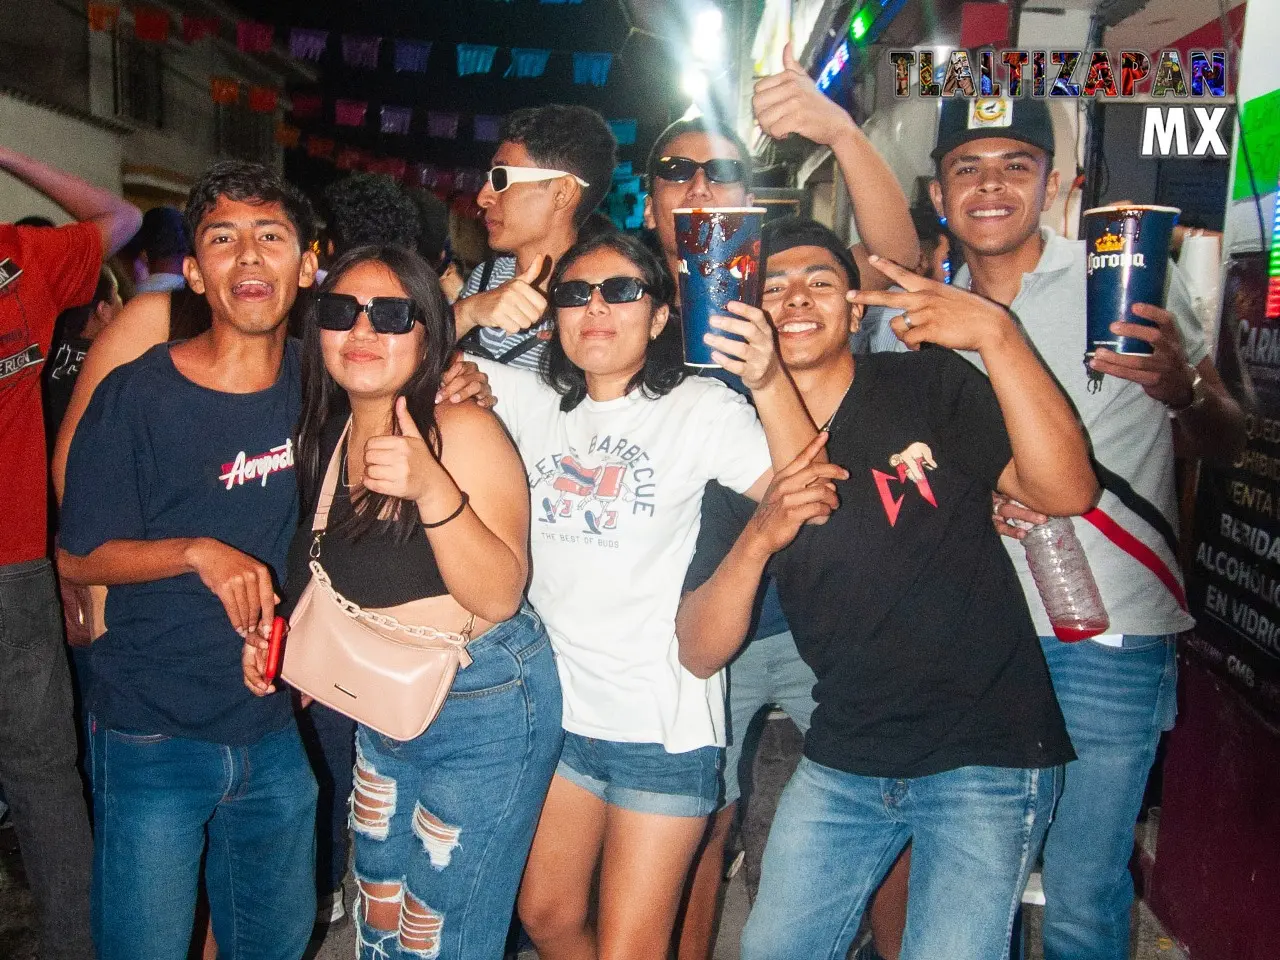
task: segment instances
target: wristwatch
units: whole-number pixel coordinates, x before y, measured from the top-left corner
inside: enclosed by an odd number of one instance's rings
[[[1186,404],[1175,408],[1170,406],[1167,411],[1169,418],[1176,418],[1182,414],[1202,406],[1207,398],[1207,389],[1202,376],[1196,367],[1189,365],[1188,369],[1192,377],[1191,389],[1192,395],[1191,400]]]

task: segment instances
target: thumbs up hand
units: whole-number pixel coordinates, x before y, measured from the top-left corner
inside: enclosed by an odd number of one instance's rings
[[[394,414],[400,429],[400,434],[375,437],[366,442],[363,487],[369,491],[417,502],[421,508],[432,501],[438,492],[441,505],[453,506],[457,499],[456,491],[446,472],[430,449],[408,409],[406,399],[402,396],[396,399]]]
[[[509,334],[519,333],[539,323],[545,315],[547,304],[545,287],[551,272],[551,257],[544,255],[538,257],[526,270],[492,290],[459,300],[455,305],[455,319],[459,337],[475,326],[499,327]]]
[[[756,83],[752,100],[754,114],[762,130],[772,138],[781,140],[794,132],[820,145],[830,146],[854,124],[848,113],[821,92],[794,56],[790,42],[783,51],[784,68],[780,73],[761,79]]]

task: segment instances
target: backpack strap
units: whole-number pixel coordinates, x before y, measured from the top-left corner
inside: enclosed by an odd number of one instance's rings
[[[509,364],[519,357],[533,349],[541,341],[537,333],[531,330],[526,338],[509,349],[496,359],[500,364]]]

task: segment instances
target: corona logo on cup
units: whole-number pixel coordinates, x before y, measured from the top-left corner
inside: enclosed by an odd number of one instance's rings
[[[1124,244],[1123,240],[1119,235],[1108,232],[1099,237],[1095,245],[1095,253],[1110,253],[1122,251]]]

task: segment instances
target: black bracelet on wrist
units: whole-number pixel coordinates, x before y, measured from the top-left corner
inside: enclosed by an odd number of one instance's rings
[[[432,529],[444,526],[461,515],[469,503],[469,493],[462,492],[461,502],[454,512],[440,521],[432,522],[428,522],[422,519],[422,525],[428,529]]]

